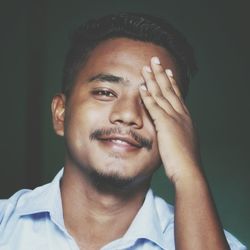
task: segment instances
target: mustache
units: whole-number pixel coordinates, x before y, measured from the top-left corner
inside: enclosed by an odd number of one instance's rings
[[[151,150],[152,148],[152,144],[153,144],[152,140],[146,138],[142,136],[138,133],[131,129],[125,131],[119,127],[114,127],[116,128],[103,128],[94,130],[89,136],[90,140],[97,140],[101,137],[103,136],[118,135],[128,135],[132,137],[140,146],[146,148],[147,150]]]

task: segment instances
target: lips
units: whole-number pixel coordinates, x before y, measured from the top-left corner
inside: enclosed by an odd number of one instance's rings
[[[106,137],[101,137],[97,139],[104,142],[109,142],[115,145],[122,147],[132,147],[141,148],[142,146],[136,141],[132,138],[131,137],[115,136],[110,136]]]

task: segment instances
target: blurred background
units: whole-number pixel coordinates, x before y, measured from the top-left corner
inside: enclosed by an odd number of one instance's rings
[[[1,71],[0,112],[1,116],[0,129],[0,197],[7,198],[21,188],[32,188],[49,182],[63,165],[64,157],[63,140],[53,133],[50,114],[50,103],[54,94],[59,91],[62,77],[62,68],[68,45],[69,34],[80,24],[91,18],[109,13],[124,11],[142,12],[166,18],[184,33],[195,49],[199,70],[192,82],[187,102],[199,132],[203,163],[224,228],[231,232],[245,244],[250,247],[249,213],[250,209],[250,131],[250,106],[249,102],[250,82],[249,58],[250,30],[249,1],[245,0],[234,1],[196,0],[183,1],[157,0],[151,1],[141,0],[107,0],[103,1],[63,0],[13,1],[1,1],[0,13],[1,23],[0,43],[1,47],[0,66]],[[153,184],[156,193],[173,203],[173,189],[166,179],[162,170],[156,173]]]

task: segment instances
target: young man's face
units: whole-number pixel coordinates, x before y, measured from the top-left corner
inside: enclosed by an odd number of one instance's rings
[[[148,179],[160,163],[160,158],[157,145],[156,132],[153,122],[149,116],[141,100],[138,87],[144,80],[141,74],[142,66],[149,65],[151,57],[158,56],[163,67],[172,69],[174,73],[176,72],[173,61],[166,50],[158,46],[148,43],[122,38],[118,38],[102,42],[92,51],[86,63],[77,76],[74,86],[67,101],[65,113],[64,128],[63,135],[64,133],[67,149],[66,164],[78,167],[89,172],[94,172],[102,176],[115,178],[122,181],[131,180],[138,181]]]

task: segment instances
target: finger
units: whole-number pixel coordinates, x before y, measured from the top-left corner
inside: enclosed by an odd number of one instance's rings
[[[166,112],[171,113],[175,112],[175,111],[169,102],[162,94],[161,90],[159,86],[156,82],[153,76],[153,74],[151,70],[148,66],[144,66],[142,72],[142,76],[144,77],[148,94],[149,97],[150,96],[149,100],[150,99],[154,99],[154,101],[152,100],[149,102],[147,100],[147,103],[152,103],[154,102],[158,104],[161,108],[165,110]]]
[[[187,108],[184,100],[182,96],[182,94],[179,87],[174,78],[173,75],[172,71],[170,69],[166,69],[165,71],[169,79],[173,89],[174,89],[175,93],[178,97],[183,106],[184,111],[188,114],[189,114],[189,110]]]
[[[158,57],[152,57],[151,60],[151,66],[155,79],[159,85],[164,96],[168,94],[169,91],[173,91],[171,83],[165,71],[161,65],[160,61]]]
[[[148,91],[153,97],[162,95],[161,90],[159,86],[156,82],[154,75],[150,67],[148,66],[144,66],[143,69],[142,74],[145,80],[147,89]]]
[[[184,113],[185,111],[183,107],[183,103],[181,101],[179,97],[172,86],[172,84],[171,80],[174,78],[170,79],[161,65],[158,57],[152,57],[151,62],[151,67],[154,74],[154,76],[158,85],[159,86],[163,96],[167,99],[172,106],[174,110],[178,112],[179,113]]]
[[[156,118],[162,117],[162,116],[167,114],[165,110],[159,106],[155,100],[149,92],[145,84],[141,84],[139,87],[139,89],[140,95],[144,104],[146,108],[149,113],[150,116],[153,120],[155,123],[158,119]]]
[[[176,94],[181,100],[183,99],[182,96],[180,89],[175,80],[171,69],[166,69],[165,72],[167,75],[170,81],[171,85],[174,90]]]

